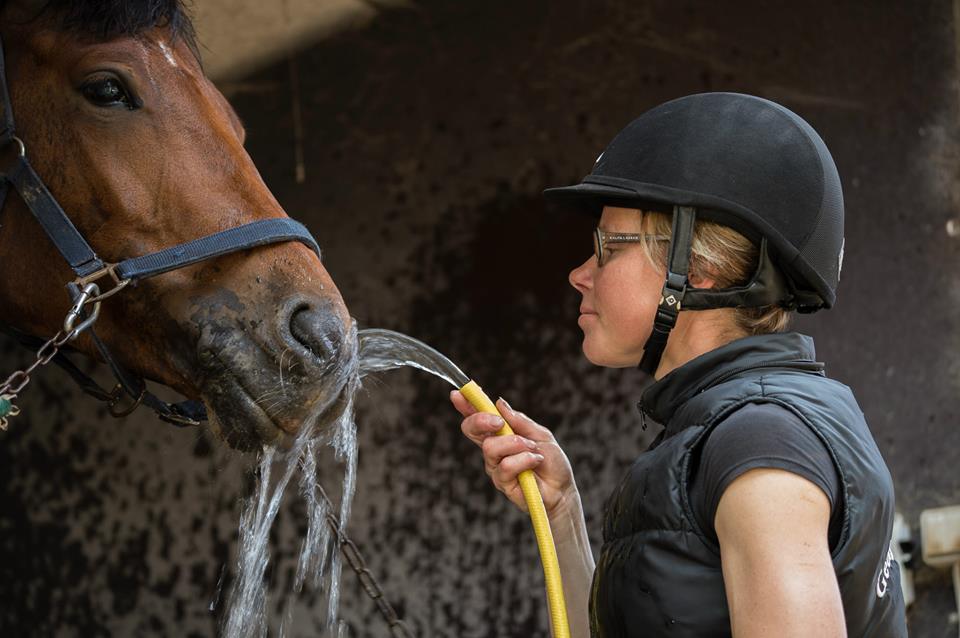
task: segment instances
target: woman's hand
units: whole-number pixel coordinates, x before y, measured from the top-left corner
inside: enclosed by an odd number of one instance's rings
[[[526,512],[527,506],[517,478],[523,470],[533,470],[550,521],[563,580],[563,590],[571,633],[574,638],[587,638],[590,634],[588,613],[590,585],[595,567],[580,499],[569,462],[550,431],[534,422],[522,413],[514,411],[505,400],[499,398],[496,407],[516,434],[507,436],[496,436],[504,422],[495,415],[477,412],[459,391],[452,391],[451,402],[464,417],[461,428],[466,437],[481,447],[486,471],[496,488],[505,494],[517,507]]]
[[[466,437],[481,447],[486,471],[496,488],[505,494],[517,507],[526,512],[527,506],[517,478],[525,469],[534,471],[549,518],[565,513],[571,507],[580,507],[579,500],[570,464],[551,432],[522,413],[513,410],[505,400],[498,399],[496,406],[516,434],[507,436],[495,436],[504,424],[498,416],[477,411],[459,391],[452,391],[450,396],[454,407],[465,417],[460,427]]]

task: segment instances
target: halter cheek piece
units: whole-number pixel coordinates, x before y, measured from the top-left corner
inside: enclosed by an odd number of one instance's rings
[[[71,339],[88,330],[98,350],[119,381],[114,391],[107,391],[82,372],[60,352],[53,359],[76,380],[83,391],[101,400],[109,401],[113,416],[124,416],[143,403],[152,408],[161,419],[179,425],[197,425],[207,417],[202,402],[190,400],[175,404],[165,403],[147,390],[144,381],[121,366],[92,329],[103,300],[118,292],[131,283],[206,260],[263,245],[292,241],[303,243],[320,256],[320,247],[305,226],[289,218],[278,218],[259,220],[149,254],[112,263],[101,260],[76,228],[30,164],[24,142],[16,136],[12,109],[6,79],[2,40],[0,40],[0,148],[15,146],[17,153],[15,160],[0,175],[0,213],[11,187],[15,190],[74,272],[77,278],[66,285],[74,303],[64,322],[64,333]],[[25,345],[36,348],[45,342],[0,324],[0,328]],[[132,406],[122,410],[116,407],[122,391],[134,400]],[[108,280],[110,287],[102,291],[99,285]]]

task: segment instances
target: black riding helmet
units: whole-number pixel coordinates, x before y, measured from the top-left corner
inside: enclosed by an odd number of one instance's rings
[[[673,229],[666,280],[653,332],[647,343],[641,367],[651,373],[656,369],[679,310],[728,307],[757,307],[773,305],[808,313],[834,305],[843,255],[843,199],[839,176],[834,162],[822,139],[803,119],[781,105],[754,96],[732,93],[703,93],[680,98],[650,109],[617,134],[579,185],[545,190],[545,197],[576,206],[598,217],[604,205],[644,208],[673,208]],[[694,221],[697,217],[727,225],[761,245],[758,270],[746,285],[727,289],[698,290],[687,285],[687,272]]]

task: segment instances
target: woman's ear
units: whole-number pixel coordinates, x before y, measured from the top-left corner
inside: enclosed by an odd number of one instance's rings
[[[715,279],[707,275],[702,273],[697,269],[691,269],[688,275],[688,281],[694,288],[707,289],[713,288],[717,285]]]

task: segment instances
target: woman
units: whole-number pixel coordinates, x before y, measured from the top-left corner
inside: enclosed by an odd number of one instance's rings
[[[501,400],[497,405],[517,436],[493,437],[503,423],[493,415],[477,414],[457,391],[450,398],[464,417],[462,432],[482,448],[486,469],[496,487],[521,509],[526,509],[516,476],[529,468],[537,475],[557,544],[574,636],[906,636],[898,568],[889,549],[894,511],[892,480],[849,388],[825,377],[808,337],[783,331],[792,311],[809,312],[833,306],[843,255],[843,203],[836,167],[822,140],[804,120],[777,104],[752,96],[716,93],[695,95],[668,102],[642,115],[614,138],[582,183],[544,193],[599,216],[592,257],[569,274],[570,283],[583,295],[578,322],[584,333],[583,352],[594,365],[614,367],[639,365],[656,379],[642,394],[642,411],[665,427],[653,445],[635,461],[606,504],[600,557],[595,567],[573,472],[551,433]]]

